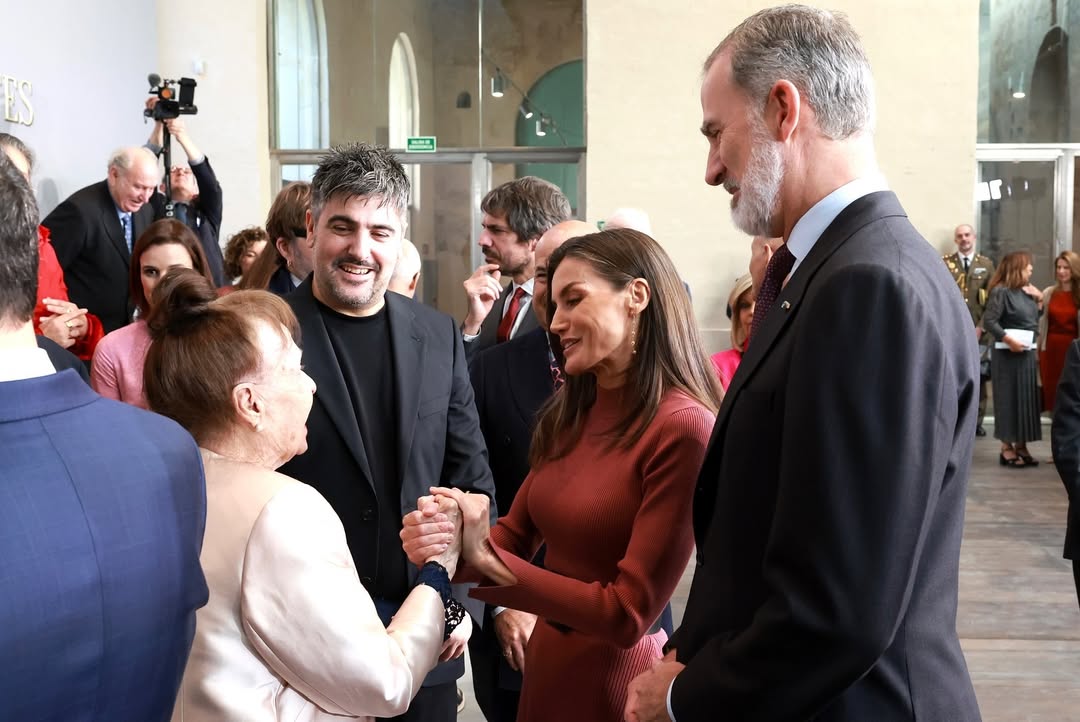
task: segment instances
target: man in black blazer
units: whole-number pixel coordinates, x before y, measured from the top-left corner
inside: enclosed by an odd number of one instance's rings
[[[1063,371],[1058,384],[1051,434],[1052,454],[1059,475],[1066,489],[1069,501],[1067,525],[1063,557],[1071,560],[1077,596],[1080,602],[1080,341],[1074,341],[1069,347]]]
[[[131,322],[134,307],[129,298],[129,267],[132,244],[154,220],[154,210],[148,202],[158,186],[160,175],[156,159],[147,148],[131,147],[119,150],[109,159],[107,179],[78,190],[53,210],[41,223],[49,229],[56,254],[62,268],[71,301],[100,318],[106,334]]]
[[[745,233],[786,239],[773,255],[760,287],[750,345],[725,397],[698,481],[693,513],[698,560],[682,625],[672,637],[666,659],[631,684],[627,708],[629,720],[820,720],[824,721],[979,720],[980,714],[956,631],[959,555],[978,400],[978,357],[969,315],[941,259],[917,232],[877,171],[872,142],[873,83],[862,43],[845,17],[814,8],[787,6],[760,11],[734,30],[708,58],[701,96],[704,133],[709,141],[706,181],[732,192],[733,220]]]
[[[535,248],[535,269],[532,311],[537,327],[525,334],[482,351],[471,361],[470,371],[480,426],[488,452],[498,508],[504,514],[509,510],[520,487],[530,470],[528,455],[537,413],[553,392],[552,357],[547,336],[547,262],[553,252],[570,238],[594,232],[596,227],[581,221],[571,220],[557,224],[544,233]],[[536,620],[535,615],[516,610],[487,606],[484,613],[493,621],[476,630],[469,642],[474,691],[479,706],[488,722],[514,722],[517,716],[524,652]]]
[[[279,469],[282,473],[310,484],[320,491],[340,516],[361,581],[370,592],[384,622],[388,622],[414,584],[418,571],[409,565],[399,538],[402,519],[434,485],[448,485],[494,496],[494,492],[459,332],[453,318],[387,290],[403,237],[410,184],[400,164],[383,148],[354,144],[332,150],[319,165],[312,182],[311,207],[307,214],[307,235],[314,240],[314,273],[287,299],[301,324],[304,368],[318,385],[308,423],[308,450]],[[433,669],[403,720],[449,722],[456,718],[456,679],[463,674],[464,639],[453,640],[443,655],[456,657]],[[478,620],[483,606],[460,591],[455,594]]]
[[[537,327],[535,315],[528,311],[533,298],[534,250],[539,238],[553,226],[570,218],[571,206],[560,188],[547,181],[530,175],[502,184],[489,192],[481,202],[483,230],[478,243],[486,259],[464,283],[469,305],[468,313],[462,325],[462,331],[467,357],[471,360],[477,353],[498,343],[526,334]],[[504,289],[501,284],[503,276],[512,280]]]

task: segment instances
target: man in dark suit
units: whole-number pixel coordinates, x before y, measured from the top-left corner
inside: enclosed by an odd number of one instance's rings
[[[479,352],[494,345],[525,334],[536,328],[535,315],[528,311],[533,297],[534,250],[539,238],[554,225],[569,219],[571,211],[569,202],[558,186],[537,177],[527,176],[506,183],[490,191],[482,201],[482,232],[478,243],[486,259],[464,283],[469,305],[468,313],[462,325],[462,332],[467,356],[470,360]],[[500,283],[504,276],[512,278],[505,290]]]
[[[384,622],[388,622],[415,583],[417,570],[409,565],[399,538],[403,517],[433,485],[448,485],[494,496],[494,492],[459,332],[452,318],[400,295],[386,292],[404,234],[410,183],[400,164],[383,148],[360,144],[333,149],[319,165],[312,182],[311,206],[307,214],[307,237],[313,240],[314,273],[287,298],[301,325],[305,371],[316,381],[317,391],[308,422],[309,449],[279,470],[318,489],[340,515],[361,581],[370,592]],[[455,657],[433,669],[403,720],[450,722],[456,718],[456,680],[465,672],[461,655],[467,640],[453,638],[443,657]],[[478,620],[483,605],[458,592],[458,597]]]
[[[878,173],[873,148],[873,82],[860,39],[844,16],[799,5],[761,10],[734,30],[708,58],[701,96],[704,134],[709,141],[706,181],[732,192],[733,220],[746,234],[785,238],[770,260],[759,292],[750,344],[725,397],[698,481],[693,513],[698,560],[683,621],[663,661],[630,684],[627,720],[757,720],[979,720],[978,707],[956,631],[959,555],[978,396],[978,358],[970,317],[940,258],[914,228]]]
[[[537,413],[553,392],[553,360],[547,337],[547,262],[553,252],[570,238],[595,232],[595,227],[581,221],[571,220],[557,224],[544,233],[535,247],[535,270],[532,309],[538,327],[503,344],[498,344],[478,354],[469,366],[480,426],[488,452],[498,508],[505,514],[510,508],[522,483],[529,472],[528,454]],[[525,649],[536,621],[535,615],[515,610],[488,606],[484,612],[493,621],[476,630],[469,642],[474,690],[478,704],[489,722],[514,722],[517,716]]]
[[[106,334],[129,323],[135,310],[128,293],[130,253],[134,241],[154,221],[154,212],[148,201],[157,188],[160,178],[156,158],[145,148],[133,147],[119,150],[110,158],[106,180],[88,186],[76,192],[54,209],[42,222],[49,230],[72,302],[100,318]]]
[[[972,318],[977,339],[980,344],[980,355],[988,358],[990,344],[992,339],[988,333],[984,335],[981,320],[987,304],[990,283],[995,271],[994,265],[990,258],[975,251],[976,240],[973,228],[969,225],[961,224],[954,231],[954,239],[958,252],[943,256],[943,260],[959,289]],[[980,396],[976,432],[976,436],[985,436],[986,432],[982,425],[987,405],[989,376],[983,374],[980,379]]]
[[[0,607],[0,695],[5,720],[164,720],[170,717],[193,637],[196,609],[206,604],[208,593],[199,561],[205,518],[205,484],[199,452],[192,438],[171,420],[96,395],[71,369],[57,373],[44,350],[36,346],[32,323],[37,277],[38,215],[31,188],[0,152],[0,319],[0,446],[6,453],[0,472],[0,572],[5,597]]]
[[[223,254],[220,244],[219,234],[223,213],[223,195],[221,186],[208,159],[191,138],[182,119],[175,118],[164,121],[156,121],[146,147],[160,157],[164,140],[163,125],[167,127],[172,136],[182,146],[188,163],[175,163],[175,155],[170,171],[170,179],[174,217],[189,226],[196,234],[204,251],[214,283],[219,287],[228,285],[230,279],[225,279]],[[167,199],[163,193],[155,193],[151,200],[156,220],[166,217]],[[152,108],[158,99],[156,96],[149,99],[148,106]]]
[[[1072,560],[1075,587],[1080,602],[1080,341],[1074,341],[1069,347],[1063,371],[1057,388],[1051,434],[1052,452],[1057,471],[1066,489],[1069,501],[1066,533],[1063,558]]]

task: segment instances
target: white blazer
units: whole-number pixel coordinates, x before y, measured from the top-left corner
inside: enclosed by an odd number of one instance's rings
[[[173,722],[290,720],[312,722],[349,718],[393,717],[404,713],[440,654],[444,623],[443,605],[436,591],[425,586],[413,590],[387,629],[382,625],[370,596],[359,581],[340,520],[325,499],[312,487],[280,474],[203,450],[207,489],[207,519],[201,561],[210,591],[209,603],[197,613],[196,634],[172,718]]]

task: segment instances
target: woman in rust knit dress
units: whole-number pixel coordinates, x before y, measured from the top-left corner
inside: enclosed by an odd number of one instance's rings
[[[531,448],[531,471],[508,513],[490,530],[485,519],[488,499],[435,488],[433,493],[452,498],[462,509],[468,568],[457,579],[482,581],[471,595],[489,603],[532,613],[539,617],[525,652],[518,722],[562,720],[621,721],[629,682],[659,659],[667,635],[655,624],[685,569],[693,546],[691,516],[693,491],[722,393],[699,335],[687,295],[669,258],[650,236],[620,228],[570,240],[552,255],[548,267],[552,348],[568,379],[541,411]],[[406,517],[405,551],[439,543],[438,535],[410,538],[410,529],[423,530],[424,511]],[[544,569],[528,563],[541,544],[546,544]]]

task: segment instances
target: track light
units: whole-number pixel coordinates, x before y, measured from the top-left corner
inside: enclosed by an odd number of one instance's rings
[[[524,99],[519,107],[519,111],[525,120],[531,119],[534,115],[534,112],[530,103],[528,99]]]
[[[1022,70],[1019,77],[1019,84],[1016,90],[1012,94],[1013,99],[1022,99],[1026,97],[1026,94],[1024,90],[1024,75]]]
[[[542,114],[540,118],[536,122],[536,128],[535,132],[536,136],[541,137],[546,136],[549,123],[547,116]]]
[[[504,96],[504,78],[499,68],[496,68],[494,76],[492,77],[491,86],[491,94],[493,97],[500,98]]]

